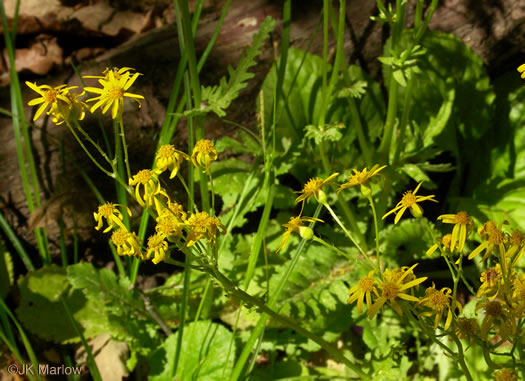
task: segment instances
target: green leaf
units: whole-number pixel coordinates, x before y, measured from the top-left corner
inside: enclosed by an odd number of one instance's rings
[[[232,333],[222,325],[208,321],[197,321],[186,325],[181,346],[188,349],[182,352],[178,367],[176,371],[175,379],[182,381],[202,380],[221,381],[227,378],[232,370],[235,356],[235,342]],[[148,358],[151,370],[148,380],[171,380],[170,370],[173,365],[178,332],[168,337]]]
[[[92,300],[85,297],[80,290],[72,289],[66,273],[66,269],[55,265],[50,265],[30,273],[24,277],[19,279],[18,284],[20,291],[20,306],[15,310],[21,322],[29,331],[46,340],[58,342],[69,342],[78,341],[77,335],[66,313],[60,300],[61,297],[66,301],[72,312],[75,319],[82,327],[85,338],[90,338],[107,331],[108,323],[105,315],[100,312],[102,308],[101,301]]]
[[[335,123],[333,124],[327,124],[323,126],[307,125],[305,128],[305,137],[314,140],[315,144],[318,145],[324,141],[329,142],[336,142],[340,140],[343,136],[340,130],[345,127],[340,123]]]
[[[366,91],[368,84],[366,81],[358,80],[353,83],[351,87],[347,87],[340,90],[336,92],[336,96],[340,98],[350,97],[357,98],[362,98],[363,95],[366,94]]]
[[[247,81],[255,76],[247,70],[256,64],[255,58],[260,54],[264,41],[268,38],[276,23],[269,15],[260,25],[259,31],[254,35],[252,45],[246,48],[241,57],[236,70],[228,66],[228,72],[229,78],[222,77],[218,86],[202,87],[202,95],[203,107],[198,111],[212,111],[221,117],[226,115],[225,111],[234,99],[238,97],[240,91],[247,86]]]
[[[119,340],[128,342],[132,350],[145,354],[158,345],[158,326],[147,311],[143,301],[137,291],[131,289],[129,278],[117,278],[116,274],[110,270],[106,269],[97,270],[91,264],[82,263],[68,267],[67,275],[76,292],[81,291],[88,300],[99,303],[99,315],[102,310],[108,321],[109,331],[113,337]]]

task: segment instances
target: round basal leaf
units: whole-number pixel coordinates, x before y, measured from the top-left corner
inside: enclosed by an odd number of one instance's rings
[[[149,380],[157,380],[161,381],[175,379],[182,381],[200,380],[219,381],[225,380],[232,371],[235,355],[235,341],[232,342],[234,336],[225,326],[208,321],[198,321],[185,326],[182,343],[182,348],[189,348],[185,351],[182,350],[175,376],[171,378],[170,371],[173,366],[177,342],[178,332],[169,336],[159,348],[148,357],[151,370]]]
[[[28,274],[24,277],[19,279],[18,284],[20,292],[20,303],[16,311],[17,316],[28,331],[46,340],[57,342],[70,342],[79,340],[69,318],[64,309],[60,298],[64,299],[78,324],[83,328],[83,333],[86,338],[90,338],[107,331],[107,323],[105,315],[100,313],[102,306],[92,301],[88,301],[80,290],[71,291],[71,286],[68,280],[65,268],[51,265]]]

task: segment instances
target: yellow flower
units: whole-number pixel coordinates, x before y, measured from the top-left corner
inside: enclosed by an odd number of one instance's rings
[[[491,329],[496,328],[497,332],[503,341],[507,340],[508,335],[514,333],[516,329],[515,319],[506,303],[503,303],[498,300],[489,300],[487,299],[480,302],[476,305],[476,313],[479,309],[483,308],[485,312],[485,315],[482,321],[481,328],[481,339],[486,340]]]
[[[158,234],[170,239],[181,237],[184,224],[184,220],[178,217],[173,211],[168,208],[164,208],[159,215],[156,220],[157,224],[155,229]]]
[[[171,171],[169,178],[171,179],[176,176],[181,164],[184,159],[189,161],[189,156],[185,153],[181,151],[175,149],[173,145],[167,144],[160,147],[157,153],[155,160],[156,167],[155,171],[158,175],[162,173],[169,168]]]
[[[212,142],[206,139],[203,139],[198,141],[195,145],[192,153],[191,160],[195,167],[203,166],[206,169],[202,172],[207,172],[211,166],[211,162],[217,160],[218,154]]]
[[[125,255],[132,256],[143,259],[143,255],[140,248],[140,244],[138,238],[134,232],[130,232],[123,228],[122,228],[112,233],[111,240],[117,248],[117,253],[121,256]]]
[[[440,243],[443,247],[443,251],[447,251],[445,250],[451,251],[450,249],[452,237],[451,234],[446,234],[441,238],[440,242],[439,242],[435,244],[427,250],[426,255],[426,256],[430,256],[431,255],[436,251]]]
[[[155,206],[159,212],[162,209],[157,198],[154,196],[161,195],[168,197],[165,191],[161,186],[155,174],[152,170],[145,169],[140,171],[129,180],[129,186],[135,186],[135,195],[138,202],[141,206]],[[141,185],[143,190],[141,196]]]
[[[87,102],[97,102],[91,107],[90,111],[93,112],[98,108],[102,106],[102,113],[105,113],[111,106],[112,110],[112,118],[116,119],[117,117],[121,118],[124,104],[124,97],[130,98],[136,101],[141,107],[140,99],[144,99],[143,96],[127,92],[128,90],[141,73],[134,73],[132,76],[128,69],[122,73],[116,69],[111,70],[106,69],[106,70],[104,79],[98,79],[103,88],[85,87],[85,91],[97,94],[100,94],[93,98],[88,99]]]
[[[187,236],[187,241],[186,246],[192,246],[199,240],[206,237],[213,247],[216,243],[217,233],[224,234],[226,233],[226,229],[217,216],[209,216],[209,214],[205,212],[199,212],[191,215],[185,223],[185,225],[191,229]]]
[[[494,377],[495,381],[519,381],[519,379],[514,370],[504,368],[502,369],[494,372]]]
[[[517,71],[521,74],[521,78],[525,79],[525,64],[520,65],[517,69]]]
[[[460,339],[466,339],[471,342],[474,341],[475,337],[478,333],[480,329],[477,320],[473,318],[460,317],[456,319],[456,326],[455,330],[456,336]]]
[[[495,267],[489,268],[481,273],[480,280],[482,283],[477,292],[477,297],[486,296],[490,299],[494,299],[500,291],[503,285],[503,276],[500,264],[498,262]]]
[[[96,230],[100,230],[103,225],[103,219],[107,220],[108,226],[103,232],[105,233],[113,228],[118,227],[125,229],[123,222],[123,218],[122,214],[119,209],[115,208],[118,206],[123,207],[130,217],[131,215],[131,210],[127,207],[123,205],[106,202],[106,204],[98,206],[98,212],[94,212],[94,218],[97,223]]]
[[[375,285],[375,279],[373,278],[374,270],[371,270],[367,276],[360,279],[358,284],[352,287],[349,291],[349,297],[347,301],[348,303],[352,303],[357,300],[357,311],[361,314],[363,311],[363,302],[366,298],[367,309],[370,309],[372,305],[371,293],[374,293],[378,298],[379,296],[377,289]]]
[[[70,99],[66,95],[69,91],[69,90],[77,88],[77,86],[67,87],[65,85],[61,85],[53,88],[53,87],[46,85],[41,85],[39,86],[34,83],[26,81],[26,85],[41,96],[28,102],[29,107],[30,106],[40,105],[33,118],[33,122],[50,106],[50,110],[46,113],[50,115],[53,110],[59,110],[59,102],[70,104]]]
[[[322,190],[322,187],[327,184],[333,179],[338,176],[338,173],[334,173],[324,180],[318,177],[310,179],[305,185],[302,191],[294,192],[301,194],[296,198],[295,203],[303,202],[304,207],[304,201],[309,202],[311,198],[315,196],[319,203],[323,203],[326,202],[326,196]]]
[[[451,252],[453,252],[457,245],[457,247],[460,254],[463,250],[467,235],[473,228],[473,221],[466,212],[463,211],[456,214],[450,214],[440,215],[437,219],[442,221],[444,223],[451,224],[455,225],[452,232],[450,247]]]
[[[277,253],[285,246],[292,232],[299,233],[301,229],[306,228],[304,224],[306,222],[324,222],[321,220],[316,218],[310,217],[304,217],[299,216],[295,217],[291,217],[288,223],[281,225],[287,229],[283,235],[283,238],[281,243],[277,249]]]
[[[368,185],[368,180],[373,176],[377,174],[387,166],[385,165],[380,167],[379,164],[375,164],[368,172],[366,167],[362,171],[358,171],[355,169],[353,169],[354,174],[349,174],[349,181],[343,184],[339,187],[338,192],[339,192],[350,187],[357,186],[357,185],[361,186],[361,190],[365,196],[371,193],[370,189]]]
[[[383,280],[377,287],[383,292],[381,295],[368,310],[368,315],[371,320],[374,317],[386,301],[390,301],[393,308],[399,315],[403,314],[402,310],[399,304],[397,303],[396,298],[414,302],[419,302],[419,299],[411,295],[406,294],[405,291],[425,281],[428,277],[417,278],[405,283],[404,279],[409,275],[413,276],[412,270],[418,265],[416,264],[403,272],[401,276],[391,276],[397,272],[384,271]]]
[[[69,104],[60,100],[55,104],[54,103],[48,113],[49,114],[53,115],[52,121],[57,125],[64,123],[64,121],[69,120],[71,117],[77,120],[83,120],[86,114],[85,110],[89,106],[84,102],[77,98],[85,94],[85,92],[78,94],[74,94],[69,92],[70,87],[66,89],[62,90],[63,95],[69,100]]]
[[[127,72],[136,71],[132,68],[128,67],[117,68],[115,67],[112,69],[106,68],[103,73],[105,75],[101,76],[96,76],[86,75],[82,77],[85,78],[101,79],[105,81],[109,81],[109,72],[112,71],[114,76],[117,80],[121,78],[121,76]]]
[[[385,219],[389,214],[395,213],[396,215],[394,223],[397,224],[405,211],[409,208],[411,212],[414,217],[421,217],[423,213],[422,209],[417,203],[424,201],[428,201],[439,202],[432,198],[436,197],[434,195],[426,196],[416,196],[416,194],[423,182],[420,182],[414,191],[409,190],[403,194],[402,200],[398,203],[394,209],[386,213],[381,219]]]
[[[148,245],[146,254],[144,259],[150,259],[153,255],[152,263],[157,264],[165,259],[166,252],[168,249],[168,244],[163,235],[159,234],[155,234],[148,238]]]
[[[475,249],[472,252],[468,257],[469,260],[471,260],[484,250],[486,250],[485,254],[481,261],[485,261],[492,252],[495,246],[499,249],[503,258],[505,255],[505,248],[504,244],[506,239],[505,233],[500,229],[502,224],[499,224],[497,227],[488,229],[486,231],[482,231],[482,237],[485,236],[486,237],[480,245]]]
[[[449,288],[445,287],[438,291],[433,282],[432,287],[427,288],[425,292],[425,297],[420,300],[418,304],[419,304],[432,309],[432,311],[424,312],[420,315],[429,317],[435,314],[434,327],[435,330],[438,326],[444,312],[447,311],[447,316],[443,330],[447,330],[450,326],[453,316],[453,310],[458,309],[460,314],[462,310],[461,304],[453,299],[451,295],[453,291]]]

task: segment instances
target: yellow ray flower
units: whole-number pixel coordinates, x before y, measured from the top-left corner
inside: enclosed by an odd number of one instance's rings
[[[427,288],[425,292],[425,296],[420,300],[418,304],[432,309],[432,311],[424,312],[420,315],[430,317],[435,315],[434,324],[434,330],[438,327],[444,313],[446,312],[447,316],[444,327],[444,331],[450,327],[453,317],[453,311],[457,308],[461,314],[462,310],[462,306],[458,301],[454,301],[451,295],[453,291],[449,288],[445,287],[440,290],[436,290],[434,282],[431,287]]]
[[[132,215],[131,210],[127,207],[123,205],[107,202],[103,205],[100,205],[97,212],[94,212],[94,218],[97,223],[96,230],[100,230],[103,225],[103,219],[107,220],[108,227],[102,232],[106,233],[113,228],[118,227],[125,229],[123,222],[123,216],[121,212],[117,207],[118,206],[122,207],[127,212],[130,217]]]
[[[125,255],[132,256],[143,259],[143,255],[141,251],[140,246],[139,239],[134,232],[128,232],[124,227],[112,233],[111,241],[117,248],[117,253],[121,256]]]
[[[324,222],[321,220],[316,218],[310,217],[304,217],[299,216],[295,217],[290,217],[289,222],[281,225],[287,229],[283,235],[283,238],[281,243],[277,249],[277,253],[285,246],[292,232],[300,233],[301,229],[306,229],[305,222]]]
[[[124,96],[132,99],[138,103],[139,107],[141,106],[140,99],[144,99],[144,97],[140,95],[127,92],[128,90],[141,73],[135,73],[130,76],[131,72],[127,71],[120,73],[117,69],[107,70],[107,74],[103,79],[99,79],[99,82],[102,86],[102,88],[90,87],[85,87],[85,91],[97,94],[100,94],[93,98],[88,99],[87,102],[96,102],[89,111],[94,112],[97,108],[102,107],[102,111],[103,115],[111,106],[112,110],[112,118],[116,119],[117,117],[121,118],[124,105]]]
[[[59,101],[69,105],[71,101],[66,95],[69,91],[69,90],[77,88],[77,86],[66,87],[66,85],[61,85],[53,88],[53,87],[46,85],[41,85],[39,86],[34,83],[26,81],[26,85],[41,96],[28,102],[29,107],[30,106],[40,105],[33,118],[33,121],[37,120],[40,115],[49,107],[51,108],[47,113],[49,116],[53,110],[59,110]]]
[[[477,304],[475,309],[476,313],[479,309],[483,308],[485,313],[481,326],[481,338],[486,341],[492,328],[496,329],[495,333],[499,335],[503,341],[507,340],[508,334],[513,334],[516,330],[516,320],[507,304],[497,300],[493,300],[485,299]]]
[[[157,264],[165,259],[166,253],[168,249],[168,244],[163,235],[159,234],[155,234],[148,238],[148,245],[146,254],[144,259],[149,259],[153,256],[152,263]]]
[[[456,319],[456,325],[455,332],[456,336],[460,339],[466,339],[471,342],[473,342],[478,334],[480,330],[479,324],[478,324],[477,320],[473,318],[460,317]]]
[[[367,276],[360,279],[357,285],[353,286],[349,291],[349,297],[347,301],[348,303],[352,303],[357,300],[357,311],[362,314],[363,310],[363,303],[366,298],[367,309],[370,309],[372,306],[372,299],[371,294],[374,293],[378,298],[379,296],[377,289],[375,285],[376,281],[373,277],[375,270],[371,270]]]
[[[495,267],[492,267],[487,269],[481,273],[480,280],[482,283],[478,290],[476,295],[478,298],[485,295],[490,299],[494,299],[502,289],[503,283],[503,276],[500,264],[498,262]]]
[[[399,315],[403,314],[402,310],[396,299],[398,298],[409,301],[415,302],[419,302],[418,298],[408,294],[405,291],[425,281],[428,277],[416,278],[405,283],[404,281],[407,276],[414,275],[412,271],[417,265],[416,264],[404,271],[402,275],[398,277],[397,276],[393,277],[387,274],[393,274],[397,272],[384,271],[383,280],[377,287],[383,292],[381,295],[368,310],[368,315],[371,320],[374,317],[386,301],[390,301],[393,308]]]
[[[414,217],[421,217],[423,213],[423,209],[417,204],[420,202],[429,200],[427,201],[439,202],[434,199],[435,195],[425,196],[416,196],[416,194],[423,182],[420,182],[414,191],[410,190],[404,193],[401,201],[397,204],[395,208],[385,214],[381,219],[384,219],[391,214],[395,212],[396,216],[394,222],[396,225],[408,207]]]
[[[364,195],[369,195],[371,191],[368,182],[369,179],[377,174],[387,166],[385,165],[380,167],[379,164],[375,164],[368,172],[366,167],[362,171],[358,171],[355,169],[353,169],[354,174],[349,174],[349,181],[343,184],[339,187],[338,192],[339,192],[350,187],[357,186],[357,185],[361,186],[361,190]]]
[[[207,238],[211,245],[215,246],[217,237],[217,233],[224,234],[226,233],[226,229],[218,217],[214,216],[210,216],[207,212],[200,212],[191,215],[184,224],[190,229],[190,231],[187,236],[187,241],[186,246],[192,246],[199,240],[203,238]]]
[[[503,223],[501,223],[496,227],[488,230],[482,234],[482,237],[486,237],[479,246],[475,249],[469,254],[468,259],[471,260],[483,251],[486,250],[484,255],[480,261],[485,261],[492,252],[495,247],[499,249],[503,257],[505,257],[505,248],[506,234],[501,230],[500,230]]]
[[[140,171],[129,180],[129,186],[135,186],[135,195],[138,202],[141,206],[149,206],[147,207],[155,206],[158,212],[162,209],[156,196],[158,195],[162,195],[167,198],[169,198],[165,191],[161,186],[155,174],[152,170],[145,169]],[[140,190],[142,187],[142,195]]]
[[[205,168],[203,172],[207,172],[211,165],[212,161],[217,161],[218,153],[213,144],[210,140],[204,139],[200,139],[195,145],[191,156],[191,160],[195,167],[203,167]]]
[[[162,173],[169,168],[171,171],[169,178],[171,179],[176,176],[177,173],[183,160],[189,160],[189,156],[185,153],[181,151],[175,149],[173,145],[167,144],[160,147],[155,158],[155,163],[156,167],[155,171],[158,175]]]
[[[452,253],[456,247],[456,242],[459,253],[463,251],[464,246],[467,236],[472,229],[474,224],[472,219],[470,217],[466,212],[463,211],[456,214],[450,214],[440,215],[437,219],[442,221],[444,223],[451,224],[455,224],[452,233],[450,247]]]
[[[495,381],[519,381],[519,379],[515,371],[511,369],[505,368],[500,369],[502,370],[495,371],[493,375]]]
[[[324,180],[318,177],[312,178],[305,184],[302,191],[296,191],[296,193],[301,194],[296,198],[295,203],[303,202],[304,207],[304,201],[309,202],[312,197],[316,197],[317,201],[321,203],[326,202],[326,196],[322,190],[323,186],[331,182],[331,180],[338,176],[338,173],[334,173]]]

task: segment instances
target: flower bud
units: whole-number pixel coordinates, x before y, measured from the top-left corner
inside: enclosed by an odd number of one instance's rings
[[[364,196],[368,198],[372,195],[372,191],[370,186],[367,184],[361,184],[360,186],[361,192]]]
[[[306,240],[310,240],[314,237],[314,233],[312,229],[308,227],[304,226],[300,226],[299,229],[299,234],[301,237],[302,238]]]
[[[325,192],[321,189],[317,192],[319,193],[315,196],[317,201],[321,204],[323,205],[326,204],[327,200],[327,197]]]

